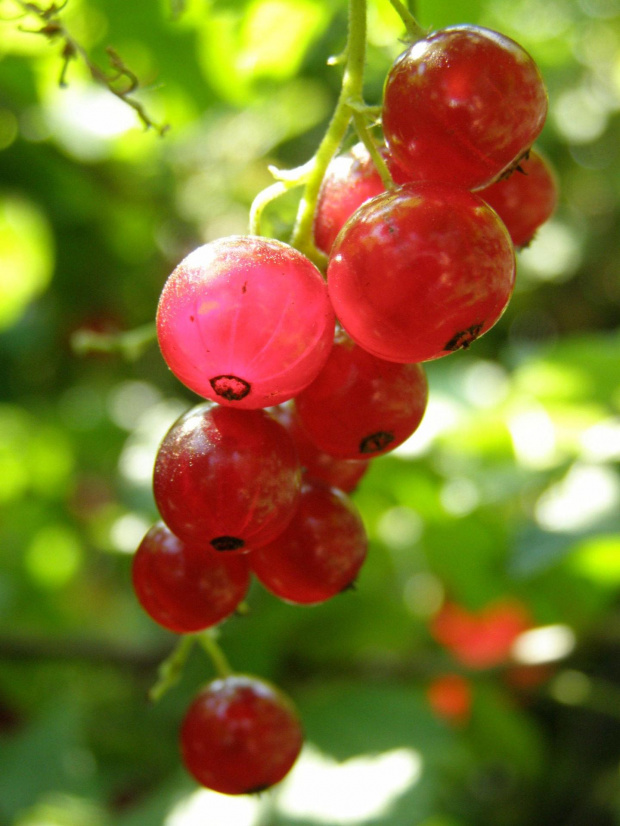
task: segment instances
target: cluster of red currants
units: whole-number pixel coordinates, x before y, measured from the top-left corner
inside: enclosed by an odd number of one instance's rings
[[[366,557],[367,540],[361,518],[348,496],[372,459],[398,446],[416,430],[425,412],[428,390],[422,363],[467,346],[496,322],[510,299],[515,277],[514,244],[524,244],[553,208],[556,184],[544,161],[529,151],[545,120],[548,98],[537,66],[520,46],[498,33],[469,25],[442,30],[413,45],[396,61],[387,78],[383,110],[384,158],[396,184],[387,191],[369,156],[360,149],[331,163],[316,212],[315,241],[329,256],[327,283],[311,260],[286,243],[257,236],[230,236],[199,247],[178,265],[163,288],[157,315],[158,339],[167,365],[185,385],[205,399],[174,424],[159,447],[154,470],[154,496],[162,519],[144,538],[134,558],[133,583],[140,603],[154,620],[176,633],[194,633],[213,626],[232,614],[245,596],[252,573],[272,593],[293,604],[318,604],[352,586]],[[182,725],[181,744],[186,767],[204,786],[233,795],[265,788],[279,781],[293,765],[302,743],[301,727],[291,703],[276,688],[254,677],[237,675],[212,681],[194,700]]]

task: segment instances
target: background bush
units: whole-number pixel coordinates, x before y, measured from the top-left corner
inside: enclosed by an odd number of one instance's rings
[[[294,167],[312,156],[339,92],[340,70],[325,61],[342,49],[347,32],[344,0],[135,0],[70,0],[60,17],[94,64],[107,69],[109,43],[142,82],[137,97],[153,124],[171,126],[164,136],[142,128],[137,113],[94,81],[79,55],[66,66],[66,88],[60,88],[62,39],[31,33],[44,23],[14,0],[0,3],[0,718],[0,823],[21,826],[154,826],[380,823],[384,826],[595,826],[620,823],[620,475],[619,201],[620,197],[620,5],[617,0],[426,0],[417,3],[417,18],[428,28],[469,21],[497,28],[525,45],[541,67],[550,92],[550,116],[539,144],[558,169],[563,194],[556,216],[519,257],[518,291],[499,325],[472,348],[428,366],[431,400],[422,429],[393,455],[376,461],[355,495],[371,538],[370,555],[356,590],[315,609],[285,606],[255,586],[248,597],[250,612],[224,623],[220,640],[234,667],[279,682],[299,704],[310,746],[288,782],[261,798],[231,799],[198,790],[179,766],[176,731],[185,706],[213,667],[195,651],[180,684],[154,706],[145,697],[175,639],[141,613],[129,584],[130,555],[155,517],[149,479],[156,445],[172,420],[196,400],[167,371],[155,345],[137,353],[78,356],[71,345],[75,332],[129,330],[152,322],[162,283],[181,257],[203,241],[247,230],[247,210],[256,193],[271,182],[267,164]],[[529,640],[515,662],[479,668],[463,664],[433,633],[433,619],[445,598],[475,613],[506,600],[547,632]],[[401,48],[402,25],[387,0],[372,0],[369,10],[367,102],[379,103],[385,73]],[[436,715],[427,688],[445,673],[465,676],[473,707],[453,720]],[[266,213],[266,230],[285,239],[296,207],[295,192]]]

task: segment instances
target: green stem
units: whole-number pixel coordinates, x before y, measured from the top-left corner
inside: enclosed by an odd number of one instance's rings
[[[402,19],[407,31],[407,40],[411,42],[415,42],[426,37],[427,33],[419,24],[415,18],[405,5],[399,0],[390,0],[393,7]]]
[[[356,131],[368,151],[379,174],[386,189],[390,189],[394,186],[394,182],[383,157],[380,152],[369,130],[364,117],[361,113],[356,112],[353,116]]]
[[[159,665],[157,682],[153,685],[149,692],[149,699],[154,702],[158,702],[166,692],[180,680],[185,664],[194,642],[194,638],[190,635],[185,635],[180,637],[179,642],[168,657]]]
[[[278,181],[264,189],[255,197],[250,209],[249,218],[249,233],[252,235],[261,235],[261,220],[264,209],[273,201],[287,192],[290,187],[284,181]]]
[[[300,203],[295,227],[291,239],[291,244],[305,254],[319,266],[325,267],[325,257],[315,246],[313,238],[313,223],[319,192],[327,167],[339,148],[345,136],[353,114],[352,105],[360,105],[363,101],[363,81],[366,41],[366,0],[349,0],[349,22],[345,69],[340,95],[330,123],[313,160]]]
[[[216,632],[211,628],[197,634],[196,638],[210,658],[219,677],[225,678],[233,674],[234,672],[221,648],[217,642],[215,634]]]

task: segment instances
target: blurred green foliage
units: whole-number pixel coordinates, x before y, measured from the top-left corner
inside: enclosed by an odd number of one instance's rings
[[[198,791],[178,765],[177,724],[197,686],[212,675],[210,663],[194,651],[179,685],[153,707],[145,696],[174,640],[141,613],[129,585],[130,555],[155,517],[149,478],[157,443],[176,416],[195,401],[168,373],[154,345],[135,361],[104,353],[78,358],[69,343],[75,331],[116,332],[150,322],[164,281],[179,259],[200,242],[245,231],[252,197],[271,182],[267,166],[293,167],[312,156],[339,92],[340,70],[326,62],[342,50],[347,32],[344,0],[163,0],[158,4],[117,0],[69,0],[61,18],[95,64],[106,69],[110,43],[141,82],[137,97],[153,121],[170,127],[164,138],[142,128],[135,112],[95,82],[81,59],[70,61],[62,89],[60,43],[30,31],[42,25],[14,0],[1,0],[0,16],[0,826],[229,826],[381,823],[385,826],[603,826],[620,823],[620,341],[617,330],[620,300],[620,3],[616,0],[419,0],[416,15],[428,28],[469,21],[497,28],[524,44],[538,61],[550,90],[550,116],[540,143],[557,168],[562,186],[560,209],[520,258],[517,292],[501,323],[472,349],[428,366],[431,403],[420,431],[393,455],[376,461],[355,495],[370,534],[371,551],[356,590],[314,610],[286,606],[254,586],[248,612],[223,624],[220,641],[235,667],[279,682],[299,704],[310,748],[288,784],[259,798],[234,800]],[[521,600],[538,626],[560,629],[569,643],[547,651],[546,679],[533,686],[510,680],[510,667],[468,672],[433,640],[429,625],[446,595],[474,612],[504,596]],[[367,102],[379,103],[385,73],[401,48],[402,25],[387,0],[370,3]],[[466,672],[473,687],[474,706],[468,724],[456,727],[434,715],[425,692],[434,675]],[[266,230],[286,238],[296,207],[295,192],[267,211]]]

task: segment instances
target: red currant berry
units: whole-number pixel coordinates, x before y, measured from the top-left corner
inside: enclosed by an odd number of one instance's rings
[[[362,143],[356,145],[347,153],[335,158],[329,165],[322,183],[315,216],[314,234],[316,246],[328,254],[338,233],[346,221],[360,205],[367,200],[383,192],[385,188],[370,155]]]
[[[349,335],[362,347],[380,358],[403,363],[420,362],[444,356],[469,344],[492,327],[503,313],[514,287],[515,269],[514,249],[507,230],[497,215],[482,199],[466,190],[442,184],[411,183],[377,196],[361,206],[343,228],[332,250],[328,271],[329,292],[337,316]]]
[[[175,375],[195,393],[223,404],[249,409],[274,405],[293,397],[314,378],[327,358],[334,330],[334,319],[323,278],[314,265],[298,251],[281,242],[258,237],[233,236],[215,241],[198,248],[180,263],[166,282],[160,298],[157,317],[158,338],[164,358]]]
[[[338,490],[308,479],[304,482],[299,507],[287,529],[273,542],[253,551],[250,557],[250,565],[257,578],[271,592],[287,602],[309,605],[324,602],[352,585],[365,559],[367,551],[367,537],[359,513],[347,496]]]
[[[523,159],[511,174],[477,193],[482,198],[495,209],[506,226],[516,247],[524,247],[530,243],[536,231],[552,214],[557,204],[558,194],[557,178],[549,162],[535,150],[531,150],[527,159]]]
[[[133,559],[132,572],[134,590],[141,605],[151,618],[164,627],[176,633],[192,633],[213,626],[232,614],[247,592],[250,579],[249,564],[246,556],[225,556],[204,545],[184,544],[160,521],[150,529],[142,541]]]
[[[547,114],[547,96],[543,80],[536,65],[528,53],[514,41],[497,32],[477,26],[455,26],[438,31],[415,43],[397,59],[389,73],[385,89],[382,121],[387,146],[397,163],[408,170],[412,180],[426,180],[450,183],[472,189],[488,185],[524,155],[541,131]]]
[[[284,426],[292,437],[296,445],[301,465],[306,476],[341,490],[346,493],[352,492],[366,472],[370,463],[369,460],[354,460],[340,459],[330,455],[318,449],[308,436],[300,422],[293,402],[288,402],[276,408],[271,409],[270,413]]]
[[[236,675],[212,681],[196,697],[187,711],[181,727],[180,742],[183,761],[187,769],[200,784],[212,790],[231,795],[255,793],[267,789],[281,780],[293,766],[302,747],[303,735],[297,713],[290,699],[270,683],[251,676]]]
[[[284,428],[264,411],[233,410],[207,402],[192,409],[176,422],[165,437],[157,454],[153,478],[155,500],[163,520],[174,533],[186,542],[208,544],[219,551],[245,550],[270,541],[284,529],[294,513],[299,495],[301,471],[294,443]]]
[[[338,332],[327,363],[315,381],[295,399],[295,405],[300,422],[310,438],[322,451],[344,459],[361,459],[386,453],[399,445],[417,429],[425,412],[428,396],[428,387],[424,369],[418,364],[400,364],[380,359],[359,347],[344,332]]]

